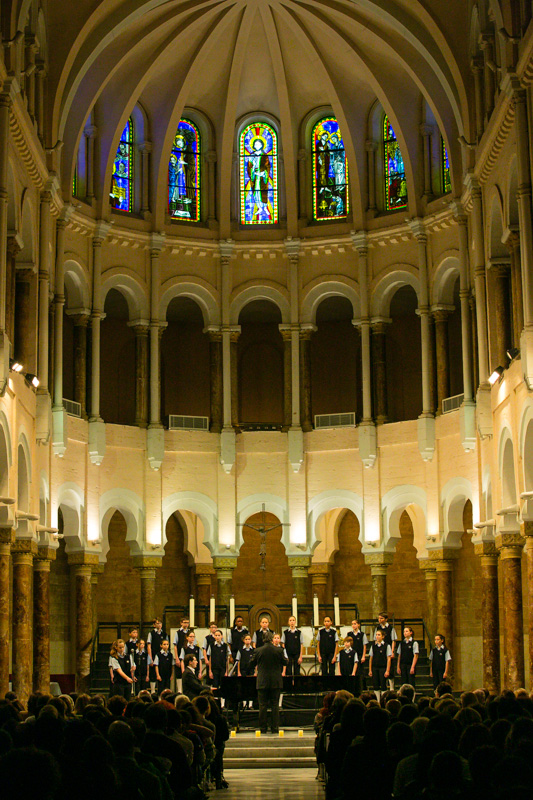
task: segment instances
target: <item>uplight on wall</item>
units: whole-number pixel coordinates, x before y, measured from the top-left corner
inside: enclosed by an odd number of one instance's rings
[[[492,373],[489,377],[488,379],[490,384],[493,385],[499,380],[500,380],[503,374],[504,370],[504,368],[500,366],[498,366]]]

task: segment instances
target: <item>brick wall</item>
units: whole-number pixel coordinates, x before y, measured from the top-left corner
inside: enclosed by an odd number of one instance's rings
[[[293,592],[292,576],[284,546],[281,541],[281,529],[276,529],[266,534],[266,573],[260,570],[260,533],[244,525],[243,530],[243,542],[233,575],[233,588],[236,604],[252,605],[264,599],[277,605],[291,603]],[[268,526],[280,521],[273,515],[268,513],[264,516]],[[261,522],[261,514],[254,514],[247,521],[257,524]]]

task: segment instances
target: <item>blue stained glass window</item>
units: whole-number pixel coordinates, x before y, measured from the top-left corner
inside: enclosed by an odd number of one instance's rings
[[[443,194],[451,193],[451,187],[450,168],[449,159],[446,146],[443,138],[441,136],[441,152],[442,174],[442,184]]]
[[[313,215],[315,220],[337,219],[346,217],[349,211],[348,168],[343,140],[340,132],[338,123],[334,117],[328,117],[319,121],[314,127],[312,137],[313,161]]]
[[[277,137],[276,133],[272,127],[262,122],[254,122],[246,127],[242,132],[240,138],[240,220],[242,224],[274,224],[278,222],[278,170]]]
[[[401,151],[393,128],[387,116],[385,116],[383,126],[384,155],[385,177],[385,197],[387,210],[395,210],[407,207],[407,189],[404,163]]]
[[[128,212],[133,211],[134,182],[134,154],[133,150],[134,136],[134,124],[131,116],[125,126],[114,160],[110,196],[110,204],[112,208]]]
[[[201,198],[200,170],[201,166],[201,141],[199,131],[191,121],[186,119],[181,119],[175,136],[169,161],[168,182],[168,208],[170,217],[179,221],[196,222],[200,220]]]

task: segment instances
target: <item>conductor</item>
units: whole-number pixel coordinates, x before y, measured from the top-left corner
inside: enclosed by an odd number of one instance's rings
[[[263,634],[264,645],[256,649],[250,663],[257,665],[257,679],[256,684],[258,692],[259,708],[259,726],[262,733],[267,733],[267,712],[270,704],[271,710],[271,733],[279,733],[279,699],[283,685],[282,672],[283,668],[288,662],[281,647],[276,647],[272,644],[273,638],[272,632],[266,630]]]

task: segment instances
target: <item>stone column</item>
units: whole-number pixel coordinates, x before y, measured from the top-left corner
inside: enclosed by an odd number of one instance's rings
[[[484,131],[484,107],[483,84],[482,78],[483,70],[483,59],[481,55],[476,55],[471,62],[471,68],[474,78],[475,113],[476,133],[477,140],[479,143]]]
[[[371,140],[367,140],[365,143],[365,147],[367,154],[368,182],[368,211],[375,213],[377,209],[376,198],[376,168],[375,164],[376,152],[378,148],[378,142]]]
[[[488,380],[488,348],[487,325],[486,290],[484,238],[481,189],[477,181],[469,176],[472,198],[472,210],[471,214],[473,246],[473,260],[476,306],[477,340],[479,379],[479,385],[486,385]]]
[[[38,136],[41,143],[44,147],[44,116],[45,94],[45,79],[47,74],[45,66],[43,62],[37,62],[36,71],[36,90],[37,94],[36,111],[36,116]]]
[[[216,433],[220,433],[222,429],[223,418],[222,399],[223,388],[222,385],[222,333],[219,327],[214,326],[207,328],[207,333],[209,337],[210,377],[210,431]]]
[[[388,567],[393,563],[393,553],[371,553],[365,555],[365,564],[369,565],[371,569],[372,585],[372,602],[373,616],[377,617],[380,612],[387,612],[387,581],[386,579]]]
[[[91,590],[92,612],[92,629],[93,633],[96,632],[98,625],[98,613],[97,592],[97,588],[99,575],[103,573],[104,569],[104,564],[100,564],[96,565],[91,565]]]
[[[35,34],[30,34],[25,37],[25,65],[26,87],[26,95],[28,112],[31,119],[35,121],[35,56],[38,50],[38,46]]]
[[[208,184],[208,200],[207,217],[208,223],[216,221],[216,167],[217,155],[215,149],[207,152],[206,156]]]
[[[67,221],[64,217],[57,220],[56,225],[56,257],[55,280],[55,293],[54,302],[55,306],[54,357],[54,380],[53,407],[57,409],[62,408],[63,404],[63,310],[65,302],[64,277],[64,262],[65,234]]]
[[[495,318],[496,332],[496,346],[493,361],[490,368],[494,368],[500,365],[505,366],[507,362],[507,350],[511,343],[509,340],[509,333],[511,329],[511,322],[509,316],[510,307],[509,304],[509,269],[510,265],[509,260],[491,259],[490,264],[490,271],[493,275],[494,297],[494,305],[492,311],[492,317]]]
[[[73,337],[74,353],[74,401],[79,403],[81,407],[81,414],[82,418],[87,418],[87,330],[89,319],[89,314],[73,314],[72,317],[74,324],[74,333]]]
[[[7,240],[6,271],[5,285],[6,297],[5,320],[5,327],[8,338],[13,347],[14,344],[15,328],[15,303],[16,281],[16,257],[22,248],[23,243],[19,236],[9,236]]]
[[[4,697],[9,688],[9,652],[10,630],[10,559],[11,547],[15,536],[10,528],[0,528],[0,697]]]
[[[524,551],[526,556],[527,572],[528,602],[528,644],[529,686],[533,688],[533,521],[524,521],[523,532],[526,539],[526,544]]]
[[[49,190],[41,192],[40,219],[40,230],[39,234],[40,246],[39,277],[39,311],[38,334],[38,376],[40,383],[40,391],[46,392],[49,384],[49,301],[50,255],[51,221],[51,210],[52,194]]]
[[[501,574],[503,586],[503,600],[504,618],[503,622],[504,640],[504,665],[503,688],[515,690],[525,685],[523,630],[523,613],[522,590],[521,558],[524,541],[518,533],[498,533],[496,537],[496,544],[500,553]]]
[[[12,624],[13,628],[12,661],[13,689],[22,703],[26,702],[32,690],[32,613],[33,607],[32,600],[33,558],[37,550],[35,543],[31,540],[16,540],[12,546],[13,582],[13,601]]]
[[[9,131],[9,119],[12,100],[9,94],[1,92],[0,97],[0,333],[5,330],[6,310],[6,271],[8,208],[7,175],[8,161],[8,151],[10,138]]]
[[[300,417],[302,432],[308,432],[313,430],[312,408],[311,385],[310,346],[311,335],[316,328],[312,325],[300,326]]]
[[[33,317],[31,307],[31,285],[34,273],[31,269],[17,269],[15,277],[16,281],[15,308],[15,328],[14,357],[27,368],[31,363],[31,348],[30,341],[33,328]]]
[[[209,606],[211,594],[212,594],[211,584],[212,580],[216,573],[212,566],[208,564],[195,564],[194,568],[195,572],[196,594],[196,602],[198,606]]]
[[[288,431],[292,424],[292,333],[291,326],[280,326],[284,349],[284,386],[283,409],[284,422],[283,423],[283,431]]]
[[[431,312],[428,316],[429,353],[428,354],[429,362],[428,366],[430,390],[430,409],[432,414],[436,414],[438,401],[437,376],[436,341],[436,337],[435,328],[436,328],[434,315]]]
[[[422,412],[421,417],[431,417],[431,394],[430,363],[429,300],[427,265],[427,236],[422,219],[411,220],[410,226],[418,246],[418,262],[420,289],[418,308],[421,322],[421,351],[422,373]]]
[[[230,375],[231,397],[231,423],[234,428],[238,428],[239,424],[239,383],[238,360],[238,341],[240,333],[240,326],[233,326],[230,332]]]
[[[33,578],[33,604],[34,624],[33,639],[34,643],[33,652],[33,691],[50,692],[50,569],[51,561],[56,559],[56,550],[49,547],[39,547],[33,566],[34,571]]]
[[[362,398],[363,405],[362,414],[362,422],[367,423],[372,422],[372,388],[370,334],[370,325],[368,295],[368,241],[366,232],[362,231],[352,236],[353,245],[358,254],[358,272],[361,309],[361,317],[360,322],[352,321],[360,327],[361,343],[361,364]]]
[[[157,569],[162,566],[162,556],[136,556],[133,560],[134,566],[140,573],[141,600],[140,615],[140,620],[141,630],[148,631],[156,614],[162,613],[162,609],[156,609],[156,579]]]
[[[468,250],[468,220],[461,207],[456,206],[456,219],[458,224],[459,246],[460,289],[461,319],[462,362],[463,366],[463,390],[465,403],[471,403],[473,399],[473,389],[472,380],[474,372],[472,361],[472,351],[471,318],[469,305],[470,293]]]
[[[472,373],[474,380],[473,386],[477,384],[477,378],[480,370],[479,366],[478,345],[477,337],[473,332],[477,330],[477,322],[476,299],[472,292],[469,292],[468,304],[470,315],[470,329],[472,332],[471,344],[472,342]]]
[[[308,576],[310,565],[310,557],[304,556],[289,556],[288,561],[291,569],[293,582],[293,593],[296,597],[299,604],[306,604],[308,600]]]
[[[431,562],[427,561],[420,564],[424,571],[424,575],[426,583],[427,617],[427,627],[430,638],[430,643],[433,643],[433,638],[437,632],[437,574],[435,565]]]
[[[75,580],[76,618],[76,691],[83,692],[88,691],[90,680],[90,664],[93,636],[92,579],[92,567],[98,566],[98,555],[81,552],[69,554],[68,560],[74,572]]]
[[[217,581],[217,604],[225,606],[229,606],[230,599],[233,594],[232,581],[233,571],[236,567],[237,558],[231,557],[221,557],[215,556],[213,559],[213,565],[216,573]]]
[[[303,221],[307,219],[307,153],[305,149],[300,149],[298,152],[298,182],[299,204],[299,219]]]
[[[510,258],[511,282],[511,303],[513,327],[512,334],[512,346],[517,349],[520,349],[520,339],[524,324],[521,269],[520,240],[519,231],[517,227],[516,229],[508,229],[505,240],[505,244],[509,250]]]
[[[163,240],[156,240],[152,234],[152,247],[150,251],[151,273],[151,298],[150,341],[150,427],[161,428],[161,420],[160,363],[160,352],[161,324],[159,318],[160,265],[160,254],[163,247]]]
[[[533,229],[531,224],[532,214],[532,196],[530,166],[530,152],[528,122],[527,93],[526,89],[518,88],[513,93],[517,142],[518,201],[520,236],[521,272],[522,278],[523,316],[525,329],[533,332]]]
[[[423,196],[428,203],[433,199],[432,182],[431,157],[432,153],[432,140],[433,130],[432,126],[424,123],[420,125],[419,129],[423,140],[423,155],[424,177],[424,191]]]
[[[371,336],[372,352],[372,360],[374,384],[374,405],[376,421],[377,424],[385,424],[388,420],[387,387],[386,360],[386,329],[391,320],[387,320],[380,318],[374,318],[371,322],[372,338]]]
[[[148,422],[148,405],[149,353],[148,342],[149,326],[146,324],[133,324],[132,326],[135,333],[135,342],[136,346],[135,355],[136,390],[135,397],[135,425],[146,429]]]
[[[141,188],[141,213],[144,214],[150,211],[149,196],[149,168],[150,154],[152,150],[152,143],[146,140],[139,148],[141,156],[141,173],[142,177]]]
[[[453,560],[444,554],[438,554],[438,551],[433,551],[430,555],[442,555],[434,561],[436,568],[437,598],[437,629],[435,633],[439,633],[445,636],[447,646],[453,651]]]
[[[100,412],[100,331],[101,321],[104,317],[102,308],[101,283],[101,277],[102,245],[107,232],[101,224],[93,237],[93,304],[91,318],[91,399],[90,417],[91,421],[101,421]]]
[[[87,161],[86,184],[86,197],[90,202],[94,199],[95,195],[95,141],[97,134],[97,127],[93,125],[88,127],[83,131],[87,141]]]
[[[321,619],[323,615],[323,608],[326,602],[326,594],[329,572],[329,563],[312,563],[308,570],[308,575],[311,579],[311,594],[313,598],[315,593],[318,598],[319,606],[322,608]]]
[[[475,545],[475,553],[480,557],[481,563],[482,595],[482,613],[481,624],[483,639],[483,684],[491,693],[498,694],[501,689],[500,664],[500,635],[499,612],[498,577],[498,552],[493,542],[480,542]]]
[[[488,122],[494,109],[495,93],[494,54],[494,37],[492,33],[484,33],[481,37],[481,48],[483,55],[484,62],[485,106],[485,124]]]
[[[433,315],[435,322],[436,369],[437,379],[437,415],[442,413],[442,400],[450,396],[449,361],[448,324],[449,309],[441,307],[435,307],[433,311]]]

